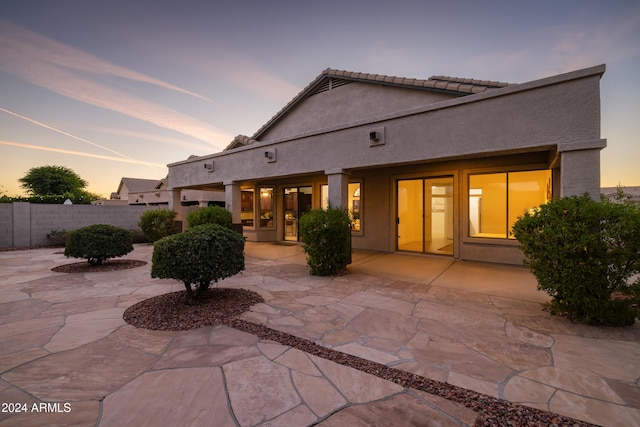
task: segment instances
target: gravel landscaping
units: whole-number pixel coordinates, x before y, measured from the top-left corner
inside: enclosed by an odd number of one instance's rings
[[[127,269],[139,267],[147,264],[147,262],[145,261],[129,259],[110,259],[104,261],[99,265],[90,265],[87,261],[67,264],[52,268],[51,270],[55,272],[66,273],[88,273],[112,271]]]
[[[127,323],[140,328],[155,330],[169,330],[173,331],[188,330],[211,325],[228,324],[230,320],[249,310],[251,306],[265,301],[260,295],[254,292],[242,289],[218,288],[211,288],[202,295],[194,305],[186,305],[186,291],[172,292],[147,299],[128,308],[124,313],[123,318]]]

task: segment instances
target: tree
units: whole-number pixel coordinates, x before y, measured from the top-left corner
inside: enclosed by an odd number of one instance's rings
[[[87,182],[81,178],[71,169],[61,166],[43,166],[30,169],[23,178],[18,179],[21,183],[21,187],[28,191],[31,195],[41,196],[56,195],[62,195],[67,193],[76,194],[82,192],[87,185]]]

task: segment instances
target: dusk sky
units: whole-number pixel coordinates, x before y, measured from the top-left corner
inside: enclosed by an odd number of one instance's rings
[[[640,185],[640,4],[637,0],[437,1],[376,0],[272,1],[29,0],[1,0],[0,9],[0,192],[12,196],[24,193],[17,182],[32,166],[59,165],[71,168],[89,183],[88,190],[106,197],[117,189],[121,177],[160,179],[167,175],[166,165],[191,156],[220,152],[237,134],[252,135],[326,68],[418,78],[441,75],[519,83],[605,63],[608,68],[601,81],[602,137],[609,141],[601,156],[602,186]]]

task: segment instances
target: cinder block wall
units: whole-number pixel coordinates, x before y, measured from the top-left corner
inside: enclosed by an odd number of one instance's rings
[[[140,230],[137,224],[143,212],[159,208],[154,206],[118,206],[42,204],[33,204],[21,202],[7,204],[0,204],[0,248],[14,248],[33,246],[41,246],[51,244],[46,235],[53,230],[63,230],[70,231],[93,224],[109,224],[129,230]]]
[[[12,204],[6,203],[0,203],[0,248],[7,248],[13,246],[13,208]]]

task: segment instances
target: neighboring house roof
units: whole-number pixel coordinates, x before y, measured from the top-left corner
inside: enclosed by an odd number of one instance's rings
[[[418,79],[338,70],[327,68],[263,126],[250,138],[241,136],[236,137],[225,150],[247,145],[244,138],[252,142],[258,140],[262,134],[291,109],[309,96],[329,90],[356,81],[396,87],[443,92],[458,96],[464,96],[484,92],[488,90],[506,87],[510,83],[443,76],[433,76],[427,79]]]
[[[144,179],[132,178],[122,178],[118,188],[118,193],[120,193],[124,185],[129,193],[137,193],[151,191],[155,190],[161,181],[161,180]]]
[[[222,151],[225,151],[244,146],[253,144],[256,140],[244,135],[239,135],[234,138],[234,140]]]
[[[168,185],[168,178],[164,178],[160,180],[159,180],[154,188],[157,189],[161,189],[164,185],[165,189]]]
[[[623,200],[626,200],[634,202],[640,202],[640,186],[631,186],[627,187],[620,187],[624,194]],[[602,187],[601,190],[601,194],[606,197],[610,200],[618,200],[616,199],[618,192],[618,187]]]

